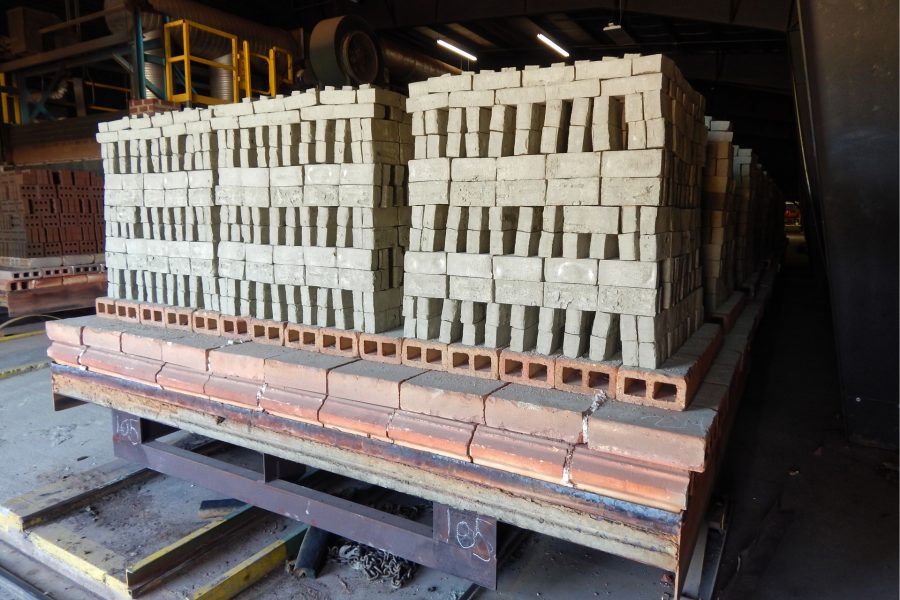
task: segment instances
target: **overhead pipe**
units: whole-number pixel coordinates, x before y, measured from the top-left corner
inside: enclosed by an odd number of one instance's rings
[[[399,82],[408,83],[446,74],[460,74],[463,70],[393,40],[382,38],[380,40],[382,48],[385,64],[389,71],[392,82]]]

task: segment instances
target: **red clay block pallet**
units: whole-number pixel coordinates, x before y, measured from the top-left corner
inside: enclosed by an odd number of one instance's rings
[[[10,315],[37,314],[93,307],[98,296],[105,294],[107,286],[106,268],[101,264],[88,264],[8,270],[0,270],[0,306],[5,307]]]

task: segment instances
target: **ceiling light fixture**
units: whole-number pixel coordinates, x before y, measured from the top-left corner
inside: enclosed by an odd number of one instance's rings
[[[477,61],[477,57],[466,51],[442,39],[438,39],[437,44],[469,60],[473,61]]]
[[[570,53],[564,49],[544,34],[542,33],[538,33],[537,36],[538,39],[551,48],[564,57],[568,58],[570,55]]]
[[[619,24],[610,23],[605,27],[603,29],[603,33],[609,37],[616,45],[623,46],[632,46],[636,45],[636,42],[626,30]]]

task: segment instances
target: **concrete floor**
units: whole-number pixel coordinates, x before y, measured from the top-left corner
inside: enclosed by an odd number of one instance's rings
[[[718,494],[730,502],[732,516],[720,581],[721,598],[731,600],[744,598],[842,600],[849,598],[896,598],[898,577],[898,520],[897,453],[850,446],[844,440],[839,408],[833,343],[827,306],[794,242],[774,300],[758,337],[748,391],[732,435]],[[0,500],[111,460],[109,411],[90,405],[55,414],[50,407],[49,372],[45,368],[0,380]],[[669,598],[670,591],[658,570],[542,536],[532,536],[519,549],[500,575],[499,591],[480,596],[493,599],[550,598],[554,599],[619,598],[626,600]],[[404,588],[394,593],[387,584],[366,582],[361,573],[330,563],[317,581],[303,581],[278,571],[240,596],[244,599],[311,598],[428,598],[456,600],[468,583],[425,568]],[[100,507],[100,524],[81,518],[86,533],[130,507],[142,506],[162,519],[169,510],[173,522],[165,537],[174,539],[196,526],[195,501],[217,495],[174,480],[155,478],[152,483],[107,497]],[[0,545],[0,564],[29,578],[60,598],[88,598]],[[0,372],[33,361],[47,345],[46,337],[34,336],[0,344]],[[195,589],[214,569],[207,564],[180,577],[174,595]],[[242,557],[237,551],[216,560],[227,565]],[[268,533],[276,534],[281,526],[273,523]],[[160,537],[145,547],[162,545]],[[169,502],[174,496],[191,502]]]

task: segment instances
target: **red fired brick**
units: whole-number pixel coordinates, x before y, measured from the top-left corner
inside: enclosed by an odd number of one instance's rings
[[[51,320],[46,323],[46,330],[48,338],[53,341],[75,346],[80,345],[81,343],[82,326],[72,324],[67,320]]]
[[[475,425],[470,423],[460,423],[456,421],[401,411],[396,411],[388,427],[388,435],[397,444],[465,461],[472,462],[467,451],[475,429]]]
[[[319,426],[318,413],[325,398],[323,394],[302,390],[266,386],[259,397],[260,407],[267,412]]]
[[[113,318],[117,317],[116,307],[116,299],[105,297],[96,298],[95,305],[95,311],[98,316]]]
[[[163,366],[162,362],[149,359],[125,355],[106,351],[94,348],[88,348],[81,356],[79,361],[81,365],[86,367],[91,371],[108,374],[143,383],[156,384],[156,376]]]
[[[286,323],[269,320],[259,319],[251,319],[248,324],[250,339],[255,342],[260,343],[279,346],[283,345],[284,334]]]
[[[359,333],[359,340],[358,344],[360,357],[367,360],[392,364],[401,364],[401,354],[403,338],[389,336],[376,334],[363,333]]]
[[[125,300],[117,300],[115,304],[116,315],[119,320],[123,320],[127,322],[140,323],[140,304],[137,302]],[[87,275],[83,276],[84,282],[87,281]],[[75,283],[74,278],[66,278],[68,279],[74,279],[70,283]]]
[[[86,346],[116,353],[121,352],[121,332],[113,329],[103,329],[96,327],[85,326],[82,331],[82,343]]]
[[[79,345],[71,345],[66,343],[54,341],[49,347],[47,351],[48,357],[60,364],[71,366],[79,367],[79,357],[87,348]]]
[[[555,358],[553,357],[530,353],[520,353],[507,350],[500,351],[499,376],[501,380],[516,383],[522,383],[538,387],[551,388],[555,386]]]
[[[165,305],[150,303],[142,303],[140,306],[140,322],[143,324],[164,327],[166,323],[165,316]]]
[[[445,367],[448,372],[457,374],[490,379],[499,379],[499,349],[475,346],[467,346],[459,344],[449,344],[445,360]]]
[[[327,355],[301,350],[288,349],[280,355],[265,359],[264,372],[264,379],[268,384],[281,387],[306,390],[315,393],[328,394],[328,371],[354,361],[355,359]]]
[[[323,353],[354,358],[359,357],[358,344],[358,333],[351,330],[343,330],[328,328],[321,328],[318,333],[317,340],[317,349]]]
[[[557,357],[555,364],[555,372],[554,385],[558,390],[584,394],[594,394],[601,391],[611,398],[615,397],[617,376],[620,362],[596,362],[584,359]]]
[[[690,483],[690,472],[669,469],[659,465],[624,459],[612,455],[590,450],[583,446],[577,446],[572,457],[570,473],[571,481],[576,487],[607,496],[675,512],[680,512],[686,508],[688,494]]]
[[[402,410],[460,421],[476,423],[484,423],[484,403],[487,396],[507,384],[494,380],[488,380],[436,371],[428,371],[403,383],[400,390],[400,406]]]
[[[170,363],[197,371],[204,372],[208,369],[209,352],[213,349],[221,347],[225,341],[221,338],[196,334],[188,334],[176,340],[166,341],[163,346],[163,359],[166,363]]]
[[[157,382],[163,389],[197,396],[206,397],[205,388],[210,376],[207,372],[195,370],[171,364],[165,364],[157,375]]]
[[[194,309],[171,306],[164,307],[164,318],[166,328],[180,330],[191,331],[192,327],[191,317]]]
[[[563,443],[500,430],[480,425],[476,428],[469,450],[474,463],[554,483],[562,483],[565,465],[571,446]]]
[[[358,435],[364,435],[374,438],[390,441],[387,434],[388,425],[395,410],[379,406],[340,398],[328,395],[319,411],[318,419],[324,426]]]
[[[404,365],[435,370],[446,370],[445,358],[447,353],[447,344],[434,341],[428,341],[410,338],[405,338],[402,343],[401,354],[402,352],[401,361]]]
[[[403,382],[423,373],[423,370],[401,365],[393,365],[364,361],[357,361],[331,370],[328,374],[328,393],[342,398],[394,408],[400,408],[400,389]]]
[[[300,324],[290,323],[286,327],[284,337],[284,346],[314,352],[319,350],[318,342],[319,328]]]
[[[221,316],[218,312],[202,309],[194,310],[192,317],[192,328],[194,332],[210,335],[221,335],[220,328]]]
[[[204,386],[204,394],[211,399],[230,404],[253,408],[258,408],[258,396],[261,386],[258,382],[232,378],[228,378],[212,375]]]
[[[238,344],[227,345],[209,352],[209,369],[215,375],[226,377],[232,377],[259,382],[264,381],[266,359],[278,356],[286,352],[285,348],[251,342]]]

